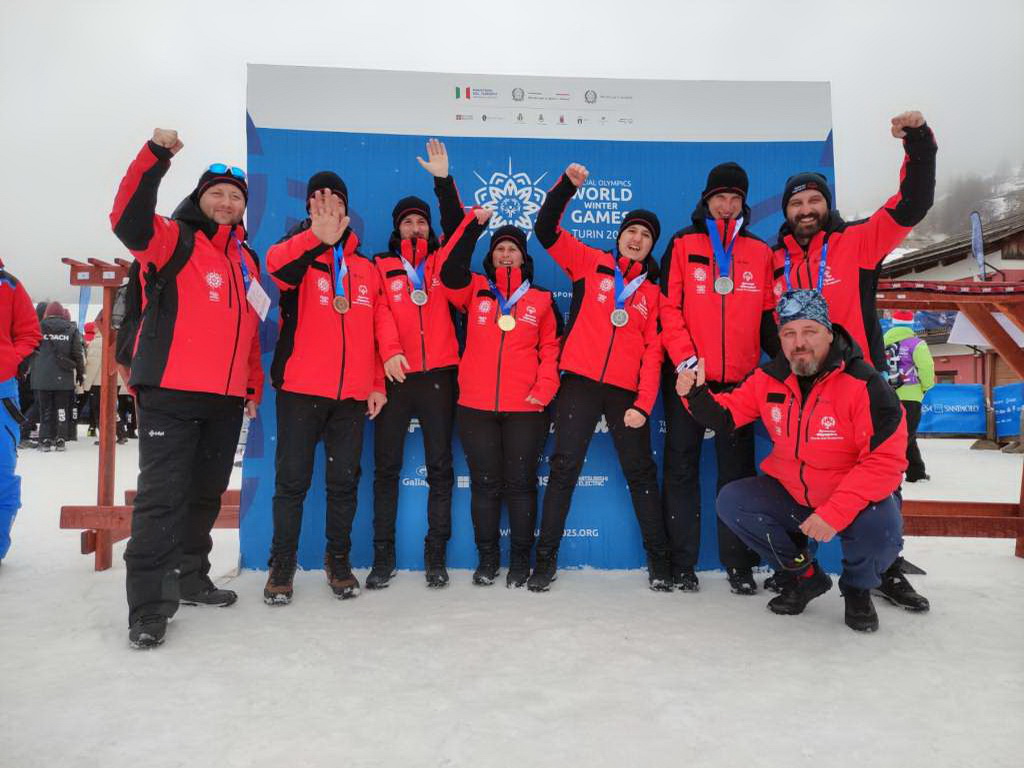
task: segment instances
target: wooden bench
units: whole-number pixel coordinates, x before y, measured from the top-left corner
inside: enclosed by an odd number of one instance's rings
[[[95,570],[106,570],[112,566],[112,544],[130,537],[132,507],[137,491],[128,489],[125,493],[124,505],[100,506],[61,506],[60,527],[64,529],[83,529],[81,536],[81,553],[95,555]],[[239,528],[240,490],[231,489],[225,492],[221,499],[221,511],[214,525],[215,528]]]

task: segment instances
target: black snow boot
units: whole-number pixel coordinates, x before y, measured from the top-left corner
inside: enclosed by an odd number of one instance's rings
[[[891,603],[913,612],[926,612],[931,608],[928,599],[917,593],[904,574],[901,567],[900,557],[883,573],[881,584],[871,591],[875,594],[885,599]]]
[[[667,592],[673,591],[673,580],[671,572],[669,552],[648,552],[647,563],[649,587],[652,591]]]
[[[509,588],[520,588],[525,585],[530,576],[530,568],[529,564],[530,554],[530,548],[516,547],[514,544],[511,549],[509,567],[507,572],[506,585]]]
[[[810,601],[828,591],[832,586],[832,580],[825,571],[821,569],[816,560],[812,562],[806,569],[798,574],[785,571],[781,594],[769,601],[768,608],[775,613],[785,615],[796,615],[802,613]],[[783,578],[783,571],[776,575]]]
[[[532,574],[529,578],[527,584],[529,590],[535,592],[548,591],[552,582],[556,580],[558,548],[537,547],[536,563]]]
[[[217,588],[209,579],[205,579],[205,584],[199,591],[189,594],[182,594],[179,599],[179,603],[183,605],[199,606],[227,607],[237,602],[237,593],[231,590]]]
[[[348,553],[326,553],[325,558],[325,572],[327,580],[335,597],[339,599],[347,599],[357,597],[360,592],[360,583],[352,572]]]
[[[779,572],[774,572],[773,574],[765,579],[763,587],[767,591],[777,594],[781,593],[782,587],[781,578]]]
[[[478,549],[479,559],[477,568],[473,575],[472,579],[474,584],[484,586],[492,585],[498,576],[500,569],[500,549],[498,545],[479,547]]]
[[[389,582],[396,572],[395,542],[374,542],[374,558],[372,568],[366,579],[366,588],[371,589],[379,589],[387,587]]]
[[[847,626],[856,631],[865,632],[874,632],[878,630],[879,622],[871,597],[870,591],[865,589],[857,589],[847,588],[842,591],[845,602],[845,622]]]
[[[748,568],[741,569],[735,568],[727,568],[727,575],[731,592],[738,595],[753,595],[757,593],[757,586],[753,574],[752,569]]]
[[[264,602],[268,605],[289,605],[293,595],[293,581],[297,566],[295,554],[279,555],[272,556],[269,565],[269,573],[267,582],[264,589]]]
[[[684,568],[673,571],[672,580],[674,586],[677,591],[686,592],[698,592],[700,589],[699,580],[693,568]]]
[[[443,541],[436,542],[432,541],[426,541],[424,551],[425,575],[427,586],[433,588],[441,588],[447,586],[449,582],[449,577],[446,567],[446,551],[447,543]]]
[[[131,624],[129,634],[129,642],[131,647],[137,649],[149,649],[161,645],[164,641],[167,624],[167,617],[160,615],[142,616]]]

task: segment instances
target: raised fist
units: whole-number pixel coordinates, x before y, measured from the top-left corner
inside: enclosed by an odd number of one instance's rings
[[[183,144],[178,137],[177,130],[169,129],[156,128],[151,139],[154,143],[171,151],[172,155],[177,153],[183,146]]]
[[[906,111],[896,116],[891,119],[891,131],[893,136],[902,139],[906,134],[905,128],[916,128],[924,125],[925,119],[920,111]]]
[[[577,163],[573,163],[568,166],[565,173],[571,182],[577,187],[581,187],[586,181],[589,176],[589,172],[585,166]]]
[[[485,225],[489,220],[493,214],[492,210],[485,208],[476,208],[472,210],[479,225]]]

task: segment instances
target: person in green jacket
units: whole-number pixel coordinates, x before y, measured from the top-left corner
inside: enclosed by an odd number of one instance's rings
[[[925,393],[935,385],[934,361],[927,344],[915,335],[912,327],[913,311],[893,311],[893,326],[884,334],[884,342],[889,369],[889,379],[906,411],[908,436],[907,449],[908,466],[905,477],[907,482],[915,482],[929,479],[916,439],[916,432],[921,419],[922,403]]]

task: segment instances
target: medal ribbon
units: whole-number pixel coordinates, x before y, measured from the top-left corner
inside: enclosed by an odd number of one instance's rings
[[[622,272],[619,267],[617,260],[614,260],[615,294],[615,303],[616,309],[623,309],[626,301],[634,294],[647,276],[646,270],[627,284],[624,284],[624,278]]]
[[[425,257],[418,267],[414,268],[402,255],[400,258],[409,280],[413,287],[413,290],[423,290],[425,269],[427,261]]]
[[[251,278],[245,260],[245,253],[240,241],[237,237],[234,238],[238,252],[241,271],[242,273],[243,283],[247,293],[251,282]]]
[[[347,274],[348,270],[342,245],[340,244],[333,248],[334,258],[335,288],[335,295],[345,297],[345,290],[343,280]]]
[[[820,294],[823,288],[826,271],[828,242],[824,242],[822,247],[820,257],[818,275],[817,290]],[[785,255],[784,272],[787,290],[793,290],[790,276],[791,266],[791,257],[787,246]]]
[[[736,220],[733,236],[725,248],[717,229],[717,225],[715,219],[707,219],[706,223],[715,259],[720,276],[729,277],[731,268],[732,254],[738,235],[743,223],[743,218],[741,217]],[[726,219],[726,229],[728,224]]]
[[[488,283],[491,290],[496,296],[501,315],[507,315],[517,302],[523,297],[530,287],[530,280],[524,280],[513,294],[506,300],[501,292],[493,281],[488,278]]]

